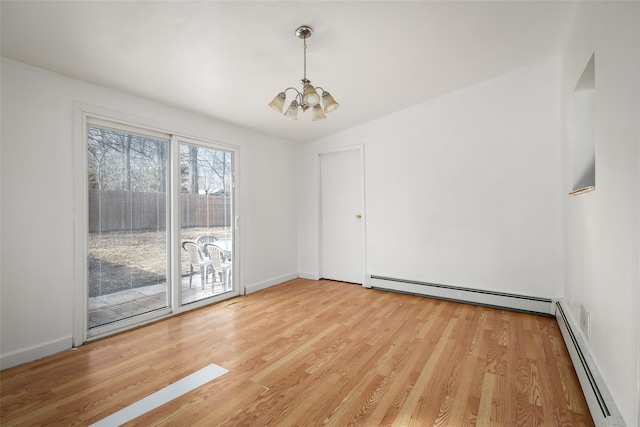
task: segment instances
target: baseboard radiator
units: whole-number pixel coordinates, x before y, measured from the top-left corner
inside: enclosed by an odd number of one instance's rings
[[[593,360],[582,336],[579,331],[578,326],[568,314],[568,310],[562,300],[556,303],[556,318],[564,339],[565,343],[570,355],[593,419],[596,426],[609,427],[624,427],[625,423],[620,414]]]
[[[407,293],[442,299],[462,302],[505,309],[541,314],[549,316],[555,315],[554,301],[550,299],[506,293],[447,285],[428,283],[402,279],[371,275],[369,280],[369,284],[371,288]]]

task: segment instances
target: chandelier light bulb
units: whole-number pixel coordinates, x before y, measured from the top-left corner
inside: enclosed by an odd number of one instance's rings
[[[317,92],[315,88],[310,84],[306,84],[304,87],[303,96],[303,103],[309,107],[313,107],[317,105],[320,101],[320,97]]]
[[[326,118],[326,116],[323,110],[319,104],[316,104],[313,108],[313,112],[312,121],[314,121],[321,120]]]
[[[280,92],[279,94],[275,96],[273,100],[268,104],[271,108],[280,113],[282,113],[286,99],[286,96],[284,92]]]
[[[339,105],[332,96],[329,92],[323,92],[322,98],[322,102],[324,106],[324,112],[329,113],[335,110],[339,107]]]
[[[290,120],[297,120],[298,118],[298,103],[295,99],[294,102],[293,100],[285,113],[284,113],[286,117]]]

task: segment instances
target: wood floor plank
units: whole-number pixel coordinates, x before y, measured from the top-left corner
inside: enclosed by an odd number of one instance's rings
[[[2,426],[87,426],[212,363],[229,370],[226,374],[141,416],[125,425],[166,426],[279,426],[283,425],[444,426],[594,425],[558,327],[553,318],[375,290],[338,282],[298,279],[265,290],[186,313],[144,327],[84,345],[74,350],[0,372],[0,413]]]

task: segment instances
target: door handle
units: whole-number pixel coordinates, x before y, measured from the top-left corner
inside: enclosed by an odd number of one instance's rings
[[[356,217],[356,219],[361,219],[361,215],[359,214],[357,214]]]

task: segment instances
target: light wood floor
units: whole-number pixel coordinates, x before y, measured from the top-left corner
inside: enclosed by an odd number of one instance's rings
[[[86,345],[80,348],[1,372],[1,426],[28,425],[74,426],[91,424],[213,362],[230,372],[136,419],[126,425],[221,426],[365,425],[426,426],[570,426],[593,425],[573,368],[555,319],[551,318],[373,290],[343,283],[297,279],[279,286],[208,307]]]

